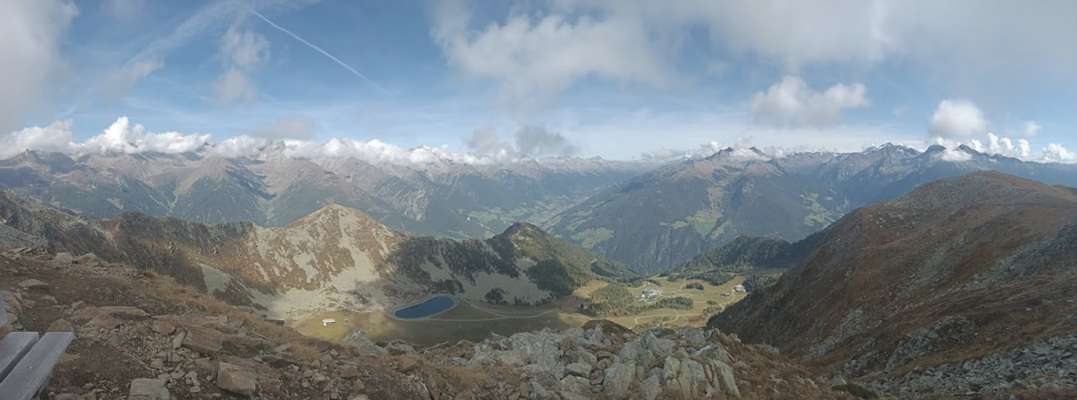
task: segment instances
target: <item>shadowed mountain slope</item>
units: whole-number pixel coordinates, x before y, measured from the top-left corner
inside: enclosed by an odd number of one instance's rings
[[[823,231],[806,259],[783,275],[775,286],[757,292],[713,318],[708,325],[738,334],[747,341],[770,343],[795,356],[830,367],[846,375],[873,377],[883,386],[900,384],[903,391],[944,390],[1001,390],[1038,379],[1069,379],[1055,374],[1055,366],[1073,364],[1068,355],[1077,344],[1077,305],[1072,293],[1077,293],[1077,189],[1053,186],[997,173],[975,173],[930,183],[901,198],[856,210]],[[1024,358],[1031,347],[1041,358]]]

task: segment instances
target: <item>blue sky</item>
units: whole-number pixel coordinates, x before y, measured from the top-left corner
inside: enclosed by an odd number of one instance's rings
[[[10,79],[0,85],[9,98],[0,102],[0,127],[7,152],[29,148],[85,151],[91,141],[107,148],[100,136],[123,115],[131,122],[113,136],[161,142],[157,149],[186,149],[175,143],[222,142],[237,137],[259,141],[288,138],[320,143],[337,137],[402,147],[431,146],[458,153],[541,156],[567,154],[633,159],[644,153],[691,150],[709,142],[783,148],[853,150],[886,142],[914,145],[968,143],[988,151],[1032,159],[1077,161],[1077,45],[1077,2],[957,1],[948,2],[832,1],[805,2],[676,0],[662,3],[630,0],[425,1],[251,0],[160,2],[144,0],[16,0],[0,5],[0,48],[13,63],[0,69]]]

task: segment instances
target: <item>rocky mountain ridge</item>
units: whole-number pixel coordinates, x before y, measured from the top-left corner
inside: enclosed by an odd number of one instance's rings
[[[1025,387],[1073,387],[1075,383],[1072,335],[1077,331],[1077,304],[1072,295],[1077,289],[1077,190],[995,173],[975,173],[963,177],[944,179],[924,186],[903,197],[854,211],[822,232],[805,259],[784,274],[775,286],[758,291],[711,319],[709,326],[736,333],[749,342],[773,344],[790,356],[831,369],[838,374],[874,381],[878,389],[911,397],[1004,392]]]
[[[659,273],[685,262],[711,248],[719,247],[741,236],[767,237],[789,241],[800,240],[822,229],[858,207],[904,195],[920,185],[942,178],[962,175],[976,171],[996,171],[1050,183],[1077,186],[1077,165],[1035,163],[1002,156],[984,154],[967,147],[952,150],[935,145],[923,151],[896,145],[885,145],[854,153],[797,153],[775,156],[749,149],[728,149],[705,158],[695,158],[667,165],[606,189],[557,215],[547,225],[550,232],[579,244],[595,253],[632,266],[642,273]]]
[[[533,225],[518,223],[493,239],[460,241],[427,237],[409,237],[390,229],[357,210],[335,204],[326,206],[284,227],[261,227],[247,222],[210,225],[132,213],[101,221],[87,221],[76,215],[5,193],[0,202],[0,212],[9,228],[49,244],[50,251],[77,254],[92,253],[108,261],[127,263],[166,275],[235,304],[252,307],[276,319],[322,310],[381,310],[434,293],[450,293],[467,300],[524,304],[538,304],[563,296],[590,279],[619,276],[629,272],[622,266],[606,262],[547,234]]]
[[[336,203],[359,209],[392,228],[410,233],[460,238],[478,238],[498,233],[516,220],[542,221],[606,186],[628,178],[651,167],[650,163],[568,158],[493,164],[470,164],[447,161],[407,164],[373,163],[352,157],[301,158],[270,150],[253,157],[230,158],[196,152],[179,154],[148,153],[98,153],[78,155],[28,151],[0,162],[0,189],[13,190],[21,196],[69,209],[93,219],[112,218],[129,211],[160,217],[168,216],[201,223],[251,222],[264,226],[283,226],[327,204]]]
[[[171,398],[256,398],[271,399],[316,398],[357,400],[384,399],[626,399],[733,398],[756,399],[785,398],[782,393],[796,393],[800,399],[853,399],[844,389],[832,389],[827,378],[786,359],[769,348],[743,344],[736,337],[712,330],[652,331],[636,333],[606,321],[595,321],[579,328],[521,333],[508,337],[494,336],[477,343],[463,341],[422,348],[401,342],[373,343],[356,333],[351,345],[331,344],[301,337],[289,328],[274,325],[162,276],[120,264],[109,264],[88,256],[72,259],[36,250],[0,251],[0,276],[15,278],[0,281],[0,294],[10,306],[16,330],[72,331],[77,337],[52,375],[46,394],[51,398],[133,398],[161,400]]]

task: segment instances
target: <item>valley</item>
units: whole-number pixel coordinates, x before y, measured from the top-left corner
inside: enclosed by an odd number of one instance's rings
[[[0,0],[0,400],[1077,400],[1077,45],[1077,1],[776,0],[194,0]]]
[[[319,339],[343,343],[350,334],[357,331],[376,342],[402,340],[422,346],[430,346],[442,343],[454,343],[460,340],[481,341],[492,333],[504,336],[547,328],[559,330],[571,327],[580,327],[593,320],[608,320],[634,330],[643,330],[656,327],[673,328],[697,328],[705,326],[709,317],[745,297],[747,293],[734,291],[734,288],[744,282],[744,277],[737,277],[718,287],[701,280],[673,281],[660,277],[643,280],[648,283],[626,288],[632,297],[629,301],[641,305],[654,303],[658,299],[646,301],[639,299],[645,288],[658,288],[664,297],[684,297],[692,300],[692,305],[686,309],[654,308],[629,315],[591,315],[581,312],[581,306],[591,301],[593,292],[611,285],[621,285],[600,280],[593,280],[575,290],[573,294],[545,305],[527,307],[492,304],[462,300],[449,310],[429,317],[414,319],[402,319],[393,316],[394,311],[370,311],[362,312],[332,311],[320,312],[286,322],[302,334]],[[336,323],[326,326],[321,322],[325,319],[334,319]],[[685,288],[689,283],[697,284],[703,289]]]
[[[392,229],[359,210],[338,204],[328,204],[281,227],[265,227],[248,223],[206,224],[134,213],[101,220],[5,191],[0,197],[5,239],[0,248],[0,292],[26,316],[18,326],[38,327],[58,318],[84,338],[76,352],[89,355],[121,345],[102,341],[110,334],[162,348],[166,339],[144,337],[157,328],[101,315],[112,311],[144,315],[127,307],[149,307],[158,320],[181,321],[183,336],[219,332],[228,349],[216,350],[215,339],[199,339],[180,354],[156,349],[148,371],[205,368],[181,363],[258,354],[262,379],[282,373],[280,365],[310,362],[332,364],[313,349],[339,349],[386,363],[387,369],[370,372],[396,383],[378,387],[398,394],[436,386],[449,393],[459,390],[441,378],[423,377],[425,388],[404,383],[421,371],[444,377],[454,371],[496,371],[526,387],[481,389],[490,398],[555,389],[564,397],[587,392],[608,399],[632,398],[630,390],[657,388],[650,399],[707,396],[770,398],[752,374],[772,370],[793,378],[809,398],[870,398],[884,393],[916,397],[936,391],[1010,393],[1028,387],[1068,387],[1073,344],[1073,272],[1077,191],[993,172],[978,172],[925,184],[895,199],[852,210],[823,229],[794,242],[770,236],[743,236],[707,249],[660,274],[643,274],[522,221],[482,240],[409,235]],[[130,290],[151,281],[149,297],[167,295],[166,303],[191,295],[197,301],[179,310],[128,295],[102,297],[70,288],[82,275]],[[265,386],[262,393],[285,399],[315,386],[313,375],[281,387]],[[127,370],[116,370],[104,385],[111,388],[129,378]],[[311,343],[289,354],[283,339]],[[206,388],[194,384],[176,391],[192,395]],[[358,390],[343,381],[324,390]],[[86,380],[61,371],[61,382]],[[127,352],[124,357],[143,360],[148,355]],[[49,290],[50,284],[65,288],[63,296]],[[752,363],[742,362],[725,353],[734,351]],[[994,377],[989,386],[980,383],[981,376]],[[350,359],[345,366],[373,361]],[[79,311],[90,300],[95,308]]]

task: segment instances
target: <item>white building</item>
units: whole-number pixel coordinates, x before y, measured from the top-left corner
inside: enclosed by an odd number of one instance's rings
[[[327,327],[328,326],[336,323],[336,320],[334,319],[323,319],[322,321],[323,327]]]
[[[656,298],[661,295],[661,291],[655,288],[651,287],[646,287],[648,288],[644,288],[641,294],[641,300],[645,301],[657,299]]]
[[[744,293],[746,292],[746,288],[741,284],[739,284],[734,287],[734,291],[737,292]]]

